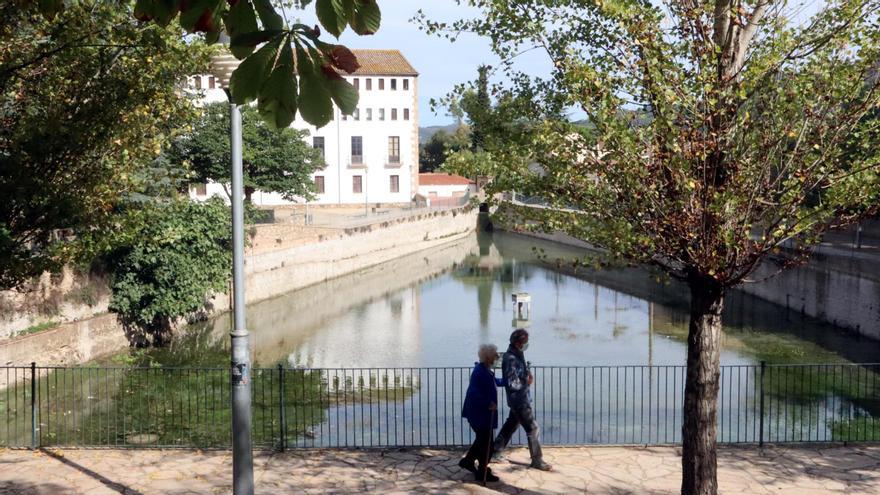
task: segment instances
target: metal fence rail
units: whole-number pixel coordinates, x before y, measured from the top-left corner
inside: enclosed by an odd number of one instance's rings
[[[0,368],[0,447],[75,446],[225,448],[231,444],[230,422],[229,371],[224,368],[72,368],[27,366]],[[402,368],[294,369],[279,367],[253,370],[253,442],[262,448],[460,446],[472,442],[472,433],[460,414],[471,368]],[[718,441],[725,443],[880,441],[880,364],[763,365],[722,366],[718,407]],[[685,367],[678,366],[535,367],[532,398],[545,445],[623,444],[671,444],[680,443]],[[499,390],[501,422],[507,413],[503,390]],[[512,441],[524,443],[521,432]]]

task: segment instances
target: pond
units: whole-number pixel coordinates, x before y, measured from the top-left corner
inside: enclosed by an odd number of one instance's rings
[[[527,355],[536,376],[532,397],[545,441],[550,444],[621,443],[674,443],[680,441],[688,303],[687,288],[641,269],[575,270],[570,261],[584,255],[583,250],[507,233],[475,235],[247,307],[253,357],[254,439],[263,446],[369,446],[460,445],[470,442],[470,432],[459,413],[470,370],[480,343],[494,343],[503,351],[513,328],[527,325],[532,337]],[[878,366],[853,365],[877,360],[880,344],[735,291],[729,295],[725,308],[718,439],[725,442],[860,440],[880,440]],[[228,349],[230,318],[226,315],[193,325],[165,349],[131,351],[92,364],[94,369],[46,371],[37,381],[37,435],[40,445],[228,446],[229,442]],[[0,430],[0,445],[29,444],[32,427],[26,411],[30,390],[26,383],[0,397],[0,412],[17,410],[6,437]],[[511,295],[524,292],[532,297],[530,321],[515,320]]]
[[[479,343],[495,343],[502,352],[515,325],[511,294],[525,292],[531,295],[530,347],[526,357],[536,366],[679,365],[685,362],[688,292],[680,283],[657,281],[655,276],[641,269],[577,272],[563,265],[583,255],[584,251],[511,233],[482,234],[249,306],[247,317],[255,366],[285,365],[314,368],[467,366],[474,362]],[[868,362],[880,355],[880,344],[736,291],[729,296],[725,309],[722,364],[785,363]],[[230,318],[226,316],[194,325],[189,335],[150,356],[165,365],[225,365]]]

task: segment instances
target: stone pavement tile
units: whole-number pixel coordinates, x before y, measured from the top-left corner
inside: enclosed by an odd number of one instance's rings
[[[680,449],[667,447],[599,447],[595,448],[546,448],[546,457],[556,468],[549,473],[528,469],[528,451],[520,448],[510,450],[511,462],[494,464],[493,469],[503,480],[484,488],[456,465],[462,452],[426,449],[381,451],[309,450],[255,454],[255,476],[258,494],[299,493],[412,493],[478,495],[505,493],[520,495],[581,493],[658,495],[677,493],[680,487]],[[130,450],[72,450],[37,452],[0,450],[0,495],[31,494],[130,493],[134,495],[171,494],[229,494],[231,457],[229,452]],[[745,448],[722,447],[719,452],[719,492],[732,495],[880,493],[880,446],[824,446]]]

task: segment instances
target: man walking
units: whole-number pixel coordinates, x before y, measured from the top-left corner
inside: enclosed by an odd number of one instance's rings
[[[523,353],[528,347],[529,333],[524,329],[517,329],[511,334],[509,347],[502,360],[502,375],[506,381],[505,390],[510,411],[509,416],[503,425],[494,443],[495,458],[500,459],[502,452],[519,426],[522,425],[526,432],[531,460],[530,467],[548,472],[553,468],[543,460],[542,452],[539,440],[539,428],[535,420],[531,404],[530,386],[533,382],[533,377],[528,367]]]

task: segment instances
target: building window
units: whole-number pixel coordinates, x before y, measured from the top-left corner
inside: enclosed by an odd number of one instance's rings
[[[399,191],[399,175],[391,175],[390,178],[390,192],[394,193],[398,193]]]
[[[390,80],[390,89],[392,90],[396,90],[397,88],[397,79],[393,78],[391,79]]]
[[[359,108],[356,108],[353,114],[354,120],[359,121],[360,119],[360,115]]]
[[[396,108],[392,108],[391,111],[391,119],[392,121],[396,121],[397,119],[397,110]]]
[[[353,84],[354,88],[359,90],[359,80],[358,78],[354,78],[353,80]]]
[[[195,89],[199,90],[202,89],[202,83],[201,76],[196,76],[195,75],[194,80]]]
[[[199,183],[194,186],[196,196],[197,195],[201,197],[207,196],[207,184],[205,183]]]
[[[216,79],[214,76],[210,76],[208,81],[208,85],[209,89],[215,89],[216,83]]]
[[[378,81],[379,86],[378,89],[380,90],[384,90],[384,78],[379,78]]]
[[[367,108],[366,111],[366,120],[368,121],[372,121],[372,110],[371,108]]]
[[[399,136],[390,136],[388,139],[388,162],[391,163],[396,164],[400,163],[400,140]]]
[[[359,164],[363,163],[363,157],[362,136],[351,136],[351,163],[355,164]]]
[[[325,138],[322,136],[313,136],[313,148],[319,149],[321,153],[321,157],[324,158],[325,156]]]
[[[368,90],[372,90],[372,79],[370,78],[365,78],[365,90],[370,91]]]
[[[404,108],[406,109],[403,109],[403,120],[407,121],[410,120],[410,112],[408,108]]]
[[[383,108],[379,109],[379,119],[380,121],[384,121],[385,119],[385,110],[386,109]]]
[[[409,80],[407,79],[403,79],[403,90],[409,90]]]
[[[325,183],[324,176],[315,176],[315,185],[317,194],[324,194],[325,192]]]
[[[353,193],[359,194],[363,192],[363,187],[362,176],[358,175],[354,176],[353,177],[353,185],[352,189]]]

